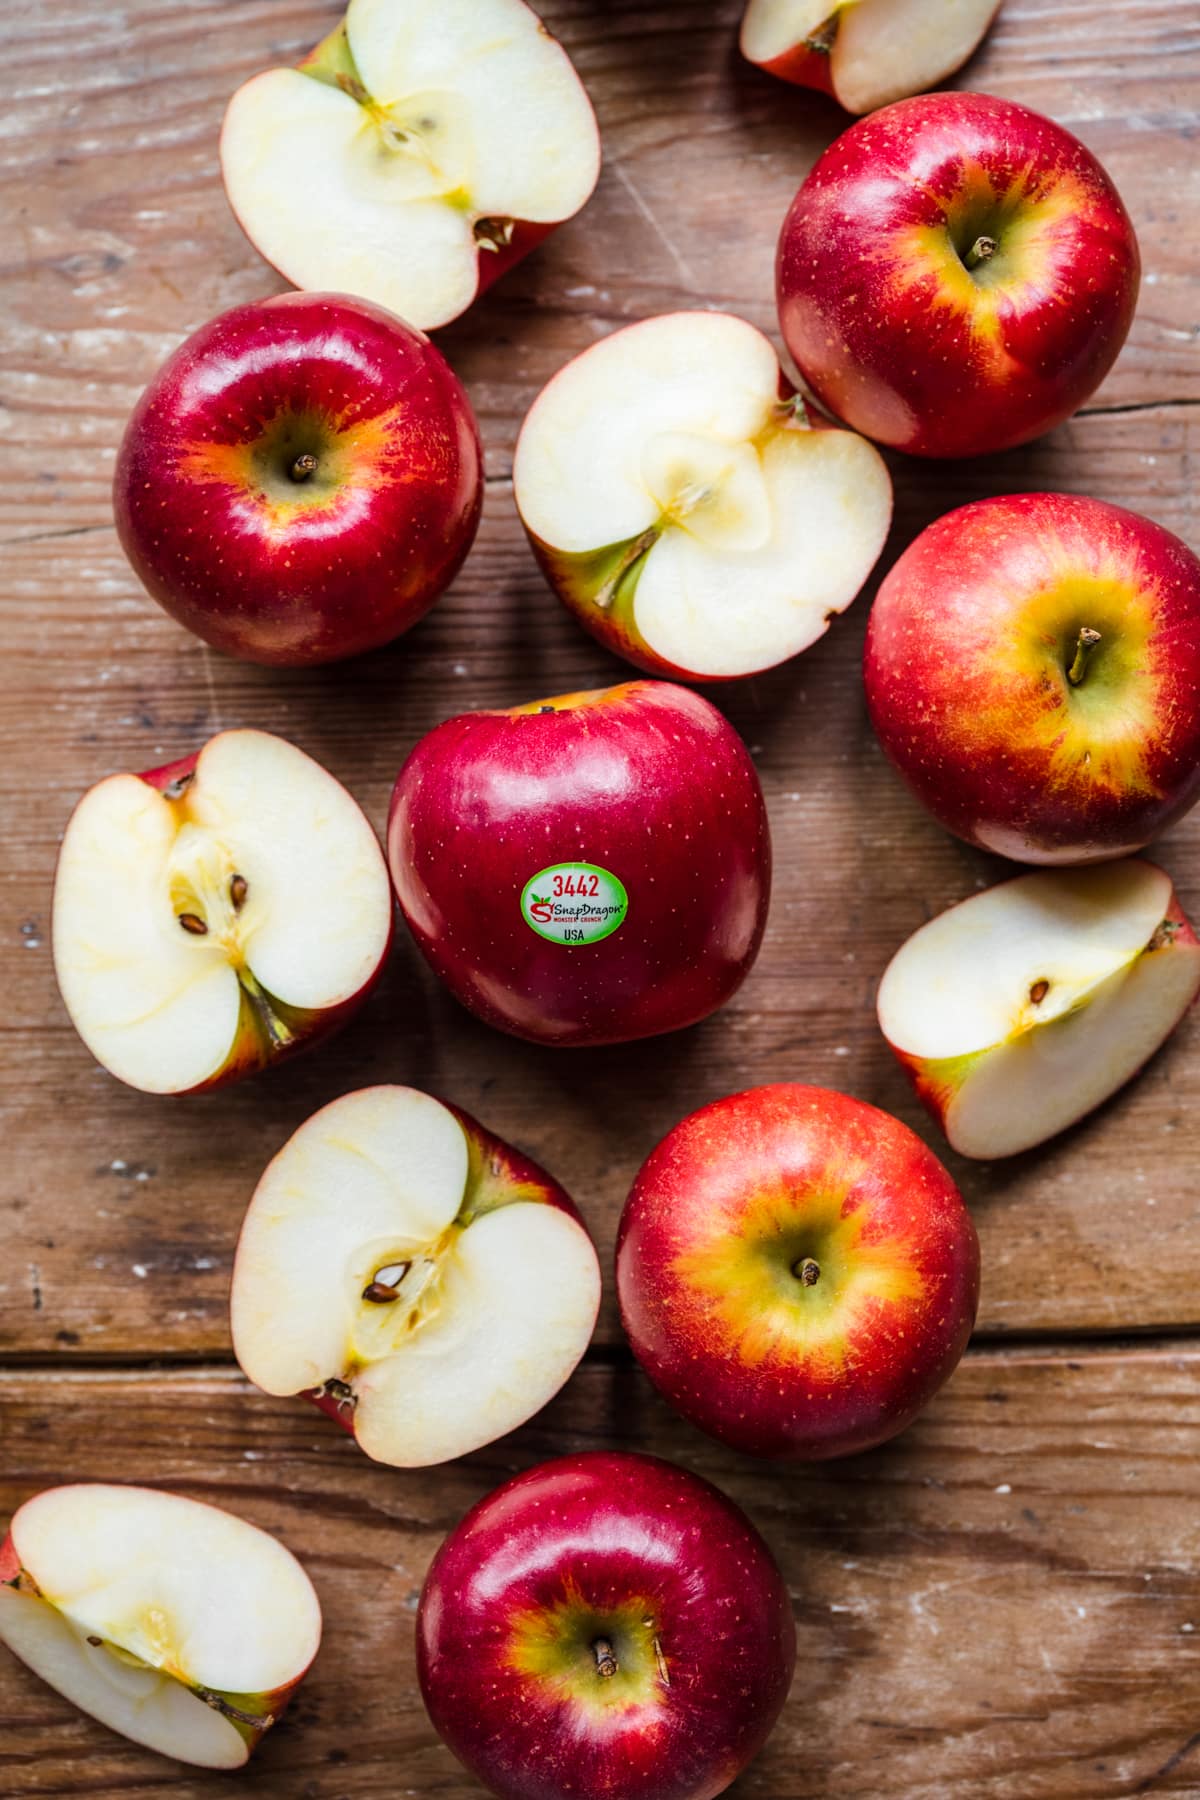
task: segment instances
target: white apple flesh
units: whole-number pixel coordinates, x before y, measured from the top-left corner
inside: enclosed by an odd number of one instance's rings
[[[516,449],[513,494],[543,571],[562,600],[592,634],[651,673],[702,680],[739,677],[771,667],[810,646],[858,594],[884,546],[893,509],[890,477],[876,449],[853,432],[815,425],[785,379],[771,343],[751,325],[728,314],[697,312],[666,315],[618,330],[574,359],[546,386],[525,420]]]
[[[899,99],[928,91],[961,67],[978,47],[997,13],[1002,0],[749,0],[741,28],[741,49],[748,60],[788,80],[828,90],[847,111],[862,115]]]
[[[181,1761],[213,1769],[238,1769],[278,1716],[318,1650],[322,1617],[313,1587],[297,1560],[273,1537],[224,1510],[157,1490],[104,1484],[80,1484],[47,1489],[18,1508],[0,1554],[0,1639],[27,1666],[74,1705],[129,1739]]]
[[[417,1467],[451,1460],[508,1433],[542,1407],[566,1381],[589,1343],[600,1302],[600,1272],[593,1243],[567,1195],[543,1171],[455,1109],[415,1089],[381,1086],[343,1096],[310,1118],[279,1152],[259,1183],[243,1226],[233,1275],[231,1313],[236,1357],[250,1380],[273,1395],[309,1394],[351,1430],[367,1456],[395,1466]]]
[[[536,241],[583,206],[599,178],[600,141],[590,101],[568,57],[521,0],[353,0],[341,27],[298,68],[269,70],[240,87],[227,108],[220,144],[222,173],[232,209],[259,252],[297,287],[350,293],[386,306],[419,329],[433,329],[459,316],[490,281]]]
[[[70,1016],[91,1053],[117,1078],[147,1093],[180,1093],[210,1086],[263,1066],[332,1028],[369,989],[384,960],[393,926],[390,889],[379,843],[357,803],[327,771],[288,741],[255,730],[232,730],[211,739],[193,760],[144,776],[120,773],[101,782],[82,798],[66,829],[55,882],[52,937],[56,975]]]
[[[918,930],[892,959],[879,989],[878,1016],[882,1032],[957,1151],[974,1159],[1000,1158],[1031,1148],[1080,1119],[1120,1088],[1165,1041],[1200,992],[1200,947],[1164,871],[1146,861],[1132,859],[1093,867],[1022,875],[956,905]]]

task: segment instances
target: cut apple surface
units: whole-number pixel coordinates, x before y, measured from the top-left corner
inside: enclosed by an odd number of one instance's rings
[[[521,0],[351,0],[342,25],[297,68],[266,71],[238,89],[227,109],[221,139],[221,168],[232,209],[260,253],[297,287],[338,290],[378,302],[425,330],[457,317],[498,274],[586,202],[598,179],[601,145],[587,93],[565,52]]]
[[[67,1009],[91,1053],[118,1078],[149,1093],[193,1091],[259,1068],[333,1028],[368,991],[383,962],[393,928],[390,889],[379,843],[357,803],[326,770],[286,740],[251,729],[218,734],[192,759],[146,775],[114,774],[84,795],[66,830],[54,885],[53,941],[56,974]]]
[[[186,1762],[220,1770],[240,1767],[278,1716],[317,1652],[322,1618],[313,1587],[296,1559],[273,1537],[226,1511],[154,1489],[81,1483],[45,1490],[18,1509],[0,1554],[0,1638],[27,1666],[76,1706],[139,1744]]]
[[[956,1150],[975,1159],[1010,1155],[1038,1144],[1084,1116],[1119,1088],[1161,1045],[1200,992],[1200,947],[1164,871],[1140,859],[1087,868],[1026,874],[970,898],[924,925],[895,955],[879,987],[878,1014],[882,1031]]]
[[[239,1244],[232,1287],[232,1330],[237,1358],[251,1381],[276,1396],[307,1393],[347,1426],[369,1457],[398,1466],[424,1466],[465,1454],[512,1430],[545,1404],[565,1382],[589,1344],[600,1301],[600,1277],[595,1248],[569,1197],[547,1174],[457,1110],[413,1088],[381,1086],[346,1095],[307,1120],[269,1165],[250,1204]]]
[[[547,386],[524,421],[514,461],[514,494],[531,543],[557,595],[595,637],[649,672],[693,679],[731,678],[771,667],[811,645],[858,594],[884,546],[893,508],[890,478],[877,450],[852,432],[815,425],[783,377],[774,348],[756,328],[729,314],[700,312],[666,315],[619,330],[574,359]]]
[[[749,0],[741,30],[741,48],[747,59],[784,79],[831,93],[846,110],[862,115],[899,99],[927,91],[959,69],[978,47],[999,9],[1000,0]]]

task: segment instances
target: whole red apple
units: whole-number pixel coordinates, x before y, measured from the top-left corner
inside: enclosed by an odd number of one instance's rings
[[[715,707],[695,693],[663,682],[637,681],[610,689],[570,694],[509,709],[465,714],[441,724],[417,745],[396,780],[388,829],[389,862],[401,909],[426,959],[460,1001],[488,1023],[532,1041],[560,1045],[602,1044],[654,1035],[694,1023],[730,999],[755,960],[764,930],[770,882],[770,844],[765,808],[754,766],[741,739]]]
[[[986,500],[953,511],[922,533],[891,570],[876,598],[868,625],[864,667],[868,708],[882,745],[915,794],[948,829],[984,849],[1032,863],[1075,863],[1115,857],[1144,845],[1190,807],[1200,793],[1200,560],[1171,532],[1131,512],[1084,497],[1029,493]]]
[[[735,1448],[757,1455],[821,1460],[869,1449],[907,1427],[956,1367],[972,1329],[978,1300],[979,1256],[976,1234],[960,1194],[943,1166],[906,1126],[872,1106],[833,1091],[780,1083],[719,1100],[684,1119],[656,1147],[638,1174],[622,1215],[617,1247],[617,1282],[622,1319],[635,1353],[655,1385],[692,1422]]]
[[[1084,145],[1060,126],[1018,104],[975,93],[939,93],[899,101],[852,126],[825,151],[800,189],[785,220],[777,252],[777,293],[781,331],[800,372],[822,402],[853,428],[889,446],[929,457],[956,457],[1003,449],[1034,438],[1070,416],[1102,382],[1126,338],[1136,303],[1141,268],[1134,230],[1112,181]]]
[[[141,582],[171,616],[217,649],[260,663],[300,666],[344,658],[389,642],[418,621],[454,577],[473,540],[482,503],[481,451],[467,394],[442,356],[422,334],[378,306],[341,295],[292,293],[233,309],[203,326],[168,359],[142,395],[126,428],[114,478],[114,512],[120,539]]]
[[[708,1800],[724,1791],[760,1750],[785,1703],[795,1660],[795,1631],[787,1588],[765,1543],[738,1507],[707,1482],[664,1461],[636,1454],[593,1452],[548,1462],[517,1477],[480,1502],[443,1543],[428,1574],[418,1610],[418,1674],[432,1723],[461,1761],[502,1800],[578,1800],[619,1795],[621,1800]]]

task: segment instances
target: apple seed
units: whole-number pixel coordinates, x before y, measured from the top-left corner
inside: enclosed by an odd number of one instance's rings
[[[206,922],[195,913],[187,912],[178,915],[178,921],[183,931],[196,936],[207,935],[208,929]]]
[[[1050,981],[1044,978],[1034,981],[1029,991],[1029,999],[1031,1004],[1040,1005],[1047,995],[1050,988]]]
[[[235,873],[230,877],[229,890],[230,900],[235,912],[240,912],[244,906],[248,893],[248,882],[241,874]]]

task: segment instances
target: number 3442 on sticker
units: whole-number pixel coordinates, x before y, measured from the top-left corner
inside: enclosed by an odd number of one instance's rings
[[[604,868],[584,862],[566,862],[547,866],[529,879],[521,894],[521,911],[529,927],[546,940],[568,946],[592,944],[614,933],[625,921],[629,905],[627,891],[619,878]]]

